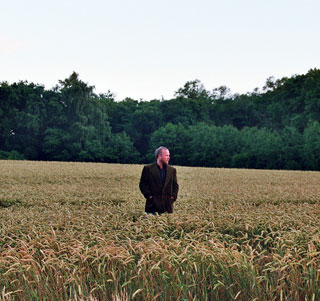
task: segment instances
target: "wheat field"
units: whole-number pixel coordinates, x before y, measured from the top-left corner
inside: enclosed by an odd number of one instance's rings
[[[145,218],[144,209],[144,200],[138,186],[142,165],[15,161],[0,161],[0,300],[320,300],[320,172],[254,170],[176,167],[180,189],[174,213]]]

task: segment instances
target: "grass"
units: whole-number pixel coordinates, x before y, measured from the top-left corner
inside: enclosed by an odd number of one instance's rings
[[[174,214],[146,218],[144,214],[144,201],[138,187],[142,166],[134,165],[14,161],[0,161],[1,178],[0,187],[0,299],[5,300],[316,300],[320,299],[320,203],[320,173],[316,172],[199,168],[177,167],[180,190]]]

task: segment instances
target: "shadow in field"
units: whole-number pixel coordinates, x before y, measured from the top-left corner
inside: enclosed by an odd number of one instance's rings
[[[19,205],[21,204],[21,201],[19,200],[12,200],[0,199],[0,208],[8,208],[12,206]]]

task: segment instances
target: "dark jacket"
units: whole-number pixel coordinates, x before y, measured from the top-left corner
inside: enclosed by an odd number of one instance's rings
[[[146,199],[145,211],[151,213],[162,213],[166,212],[171,213],[173,212],[173,204],[177,198],[179,186],[177,182],[177,175],[175,167],[167,166],[166,169],[166,179],[164,185],[162,184],[159,171],[156,163],[144,166],[141,176],[139,187],[142,193]],[[150,195],[152,197],[150,200]]]

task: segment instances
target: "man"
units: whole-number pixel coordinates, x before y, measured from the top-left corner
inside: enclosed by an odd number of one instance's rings
[[[172,213],[173,211],[173,204],[177,198],[179,186],[177,180],[176,169],[168,165],[169,160],[170,156],[169,150],[165,147],[161,146],[155,150],[156,163],[144,166],[141,176],[139,187],[146,200],[145,210],[147,214],[161,214],[165,212]]]

